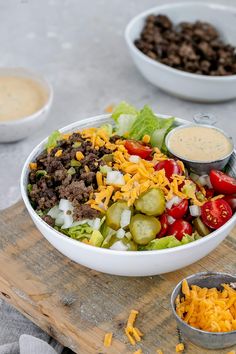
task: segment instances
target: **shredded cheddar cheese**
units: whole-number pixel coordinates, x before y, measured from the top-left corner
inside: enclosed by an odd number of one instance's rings
[[[155,353],[159,354],[163,354],[163,351],[161,349],[157,349],[157,352]]]
[[[62,154],[62,150],[61,149],[59,150],[55,153],[55,157],[60,157]]]
[[[37,163],[35,163],[31,162],[30,164],[29,162],[29,166],[30,170],[36,170],[37,168]]]
[[[108,333],[106,333],[104,339],[104,345],[105,347],[109,347],[111,346],[113,334],[110,332]]]
[[[160,161],[168,159],[169,158],[156,147],[154,149],[153,160],[148,161],[141,158],[134,162],[130,161],[130,155],[124,145],[125,141],[121,139],[117,139],[114,144],[110,142],[107,131],[102,128],[86,128],[80,132],[83,138],[90,142],[95,149],[99,149],[104,147],[112,151],[112,160],[106,164],[113,169],[111,171],[118,171],[123,174],[124,184],[113,184],[112,189],[106,182],[106,177],[99,172],[96,173],[96,179],[98,187],[87,203],[93,208],[104,213],[107,209],[111,201],[115,202],[119,200],[127,201],[128,206],[132,206],[137,198],[151,188],[158,188],[162,190],[167,201],[177,196],[183,199],[190,199],[191,203],[196,205],[201,206],[208,200],[204,197],[206,194],[204,187],[199,187],[203,195],[204,201],[198,200],[195,191],[191,191],[187,194],[183,192],[183,186],[187,187],[191,185],[192,181],[188,180],[185,175],[173,175],[171,181],[165,176],[165,169],[156,171],[154,167]],[[80,161],[84,156],[79,150],[76,154],[76,159]],[[185,172],[184,164],[180,161],[177,161],[182,172]],[[148,143],[150,139],[150,135],[144,135],[143,141]]]
[[[176,352],[178,353],[183,351],[184,349],[184,344],[182,343],[178,343],[176,346]]]
[[[112,104],[108,105],[105,109],[105,112],[108,113],[112,113],[114,109],[114,105]]]
[[[151,138],[150,137],[150,136],[146,134],[147,135],[144,135],[142,139],[143,143],[148,144],[149,143]]]
[[[186,279],[182,283],[182,290],[184,297],[180,298],[180,295],[176,299],[176,312],[180,318],[193,327],[206,331],[213,332],[226,332],[236,330],[236,291],[227,284],[222,284],[224,291],[220,291],[215,288],[207,289],[209,288],[204,288],[194,285],[188,286]]]
[[[76,159],[79,161],[81,161],[84,157],[83,153],[81,151],[77,151],[76,154]]]
[[[127,324],[125,328],[125,333],[127,337],[129,340],[130,344],[134,346],[137,343],[135,342],[140,342],[143,335],[143,333],[136,327],[134,327],[134,324],[137,316],[139,312],[135,310],[131,310],[130,314],[128,318]]]

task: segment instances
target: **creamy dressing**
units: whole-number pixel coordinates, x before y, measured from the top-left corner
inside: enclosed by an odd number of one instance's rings
[[[0,76],[0,121],[10,121],[23,118],[31,115],[42,108],[46,102],[48,98],[46,91],[38,82],[33,80],[29,78],[17,76]]]
[[[177,130],[170,136],[169,141],[169,147],[172,152],[178,156],[190,160],[200,161],[202,162],[219,160],[230,154],[232,151],[232,144],[228,138],[224,134],[217,130],[213,128],[208,127],[204,127],[190,126],[192,127],[187,127]]]

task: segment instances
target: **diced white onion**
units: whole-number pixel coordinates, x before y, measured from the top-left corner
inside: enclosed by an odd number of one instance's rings
[[[179,204],[182,200],[180,197],[176,196],[172,197],[167,203],[166,201],[166,207],[167,209],[171,209],[173,205],[175,205]]]
[[[191,205],[190,207],[189,205],[189,209],[191,216],[196,217],[197,217],[201,215],[201,208],[199,206],[195,205]]]
[[[197,182],[199,178],[199,175],[196,174],[191,172],[190,174],[190,178],[195,182]]]
[[[206,179],[206,184],[208,188],[213,188],[212,184],[211,183],[209,175],[208,175]]]
[[[73,223],[73,218],[71,214],[67,214],[67,212],[64,212],[64,222],[62,226],[61,227],[62,229],[66,229],[71,227]]]
[[[133,163],[138,163],[140,159],[141,158],[137,155],[132,155],[129,157],[129,161]]]
[[[127,209],[125,209],[121,214],[120,224],[121,228],[123,228],[129,225],[131,217],[131,211]]]
[[[107,173],[107,177],[106,182],[108,185],[124,185],[125,183],[125,181],[123,175],[120,171],[110,171]]]
[[[47,214],[48,215],[52,217],[54,219],[56,219],[60,212],[58,205],[56,205],[50,209]]]
[[[58,226],[62,226],[64,223],[64,213],[62,212],[60,212],[56,218],[55,221],[55,225]]]
[[[197,182],[202,186],[208,185],[207,184],[207,179],[208,175],[204,175],[200,176]]]
[[[172,225],[170,224],[172,224],[176,221],[175,220],[172,216],[169,215],[167,216],[168,224]]]
[[[119,231],[116,232],[116,237],[120,239],[122,239],[125,235],[125,230],[121,228],[117,230]]]
[[[122,251],[126,251],[128,250],[128,246],[126,246],[122,241],[118,241],[114,243],[110,248],[112,250]]]
[[[100,226],[100,224],[101,220],[98,218],[96,218],[93,222],[93,226],[92,226],[94,230],[99,230]]]
[[[65,211],[65,212],[69,211],[73,211],[73,207],[70,201],[65,199],[61,199],[59,203],[59,208],[61,211]]]

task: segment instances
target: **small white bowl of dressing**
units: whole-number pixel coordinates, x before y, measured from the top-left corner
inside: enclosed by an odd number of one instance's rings
[[[190,169],[190,170],[199,175],[209,174],[210,170],[214,169],[221,170],[226,166],[234,150],[234,145],[231,137],[230,137],[222,130],[214,126],[202,124],[185,124],[187,125],[180,126],[170,131],[167,135],[165,140],[167,148],[171,154],[184,162]]]
[[[23,68],[0,68],[0,143],[11,142],[17,141],[29,136],[41,126],[47,118],[47,114],[51,106],[53,97],[53,91],[51,86],[47,80],[40,75]]]

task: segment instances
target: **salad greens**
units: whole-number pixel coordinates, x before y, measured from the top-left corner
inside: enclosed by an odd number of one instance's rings
[[[165,149],[164,143],[164,139],[166,135],[172,127],[174,121],[174,117],[164,119],[156,116],[148,105],[146,105],[138,112],[134,107],[129,105],[125,102],[122,102],[115,108],[112,117],[116,124],[115,130],[116,134],[130,138],[138,141],[142,139],[144,135],[149,135],[151,138],[151,145],[154,147],[163,148]]]
[[[136,108],[129,104],[124,101],[123,100],[120,104],[115,107],[112,114],[112,118],[113,118],[115,122],[117,122],[120,115],[128,115],[135,116],[135,118],[138,114],[138,110],[137,112]]]
[[[89,240],[93,232],[93,228],[86,223],[75,226],[73,226],[67,229],[64,229],[58,228],[58,232],[59,231],[72,238],[78,240],[86,238]]]
[[[186,244],[194,241],[202,237],[196,234],[190,235],[192,236],[185,234],[187,235],[183,236],[182,240],[180,241],[174,236],[166,236],[162,238],[158,238],[153,240],[147,245],[144,248],[143,246],[143,250],[158,250],[162,249],[171,248]]]

